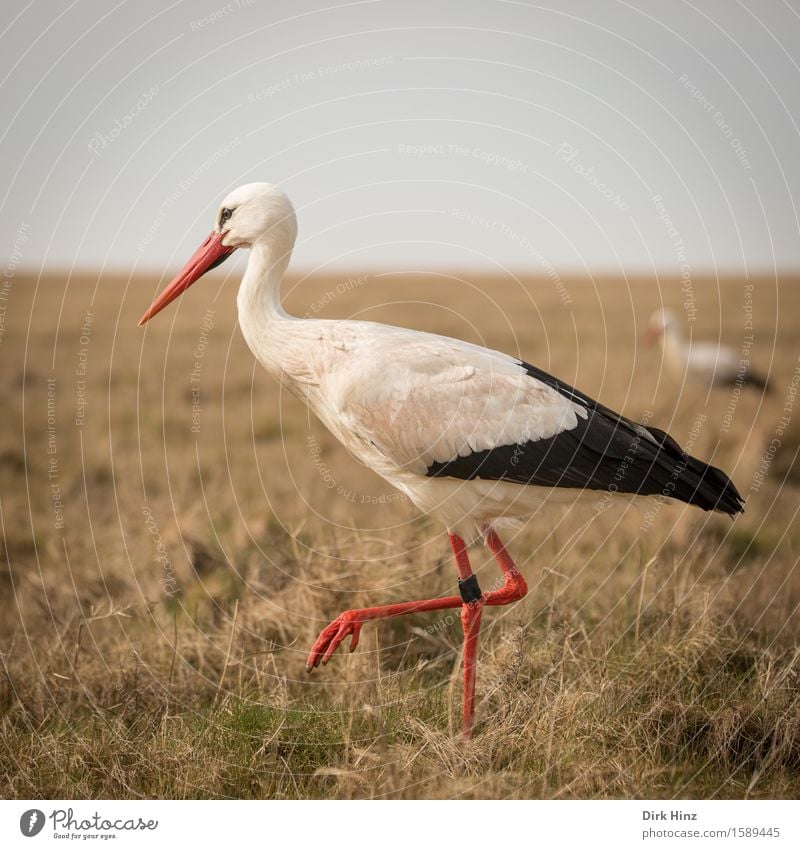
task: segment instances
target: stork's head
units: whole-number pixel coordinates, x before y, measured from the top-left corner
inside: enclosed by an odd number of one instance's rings
[[[671,331],[677,331],[680,326],[679,319],[676,313],[672,309],[664,308],[658,310],[652,314],[649,320],[645,336],[645,340],[651,344],[659,340],[663,340],[666,334]]]
[[[250,183],[233,190],[222,202],[217,212],[213,230],[178,274],[160,294],[138,322],[141,326],[181,294],[204,274],[219,265],[237,248],[250,247],[258,243],[268,247],[273,263],[287,263],[297,234],[296,217],[291,203],[286,195],[275,185],[268,183]]]

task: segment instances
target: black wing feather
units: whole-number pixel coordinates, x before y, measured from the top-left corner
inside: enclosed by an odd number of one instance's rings
[[[560,433],[548,439],[501,446],[477,452],[445,462],[434,462],[426,471],[427,476],[471,479],[503,480],[517,483],[645,495],[663,495],[709,510],[717,510],[732,516],[742,511],[743,502],[733,483],[722,471],[686,454],[670,436],[660,429],[635,423],[595,401],[562,381],[526,363],[521,363],[527,373],[587,410],[587,419],[579,418],[577,427]]]

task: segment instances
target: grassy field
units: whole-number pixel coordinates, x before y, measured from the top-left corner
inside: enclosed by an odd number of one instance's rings
[[[294,280],[286,287],[288,309],[302,315],[369,318],[441,332],[518,353],[628,415],[669,430],[679,443],[729,472],[748,503],[736,522],[677,505],[621,506],[604,500],[567,508],[547,505],[507,542],[530,586],[529,596],[517,605],[485,611],[479,670],[477,735],[467,747],[459,740],[461,627],[454,613],[406,617],[364,628],[359,648],[307,677],[304,657],[317,632],[344,608],[453,593],[455,578],[444,531],[350,458],[314,419],[256,366],[235,325],[236,268],[228,278],[210,276],[142,331],[135,324],[160,283],[155,278],[54,274],[41,279],[16,277],[7,291],[1,343],[4,414],[0,419],[2,562],[0,573],[0,797],[425,797],[796,797],[800,791],[800,568],[798,384],[798,280],[697,279],[686,293],[675,280],[481,278],[455,274],[360,275]],[[679,308],[699,339],[719,337],[738,348],[752,332],[752,360],[774,379],[770,395],[685,385],[662,370],[660,353],[638,343],[649,312],[664,303]],[[495,569],[481,548],[472,559],[490,584]]]

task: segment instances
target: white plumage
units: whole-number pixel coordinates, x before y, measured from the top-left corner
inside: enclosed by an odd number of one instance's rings
[[[530,514],[533,498],[541,499],[541,493],[522,493],[519,485],[496,481],[468,481],[429,477],[425,473],[430,466],[501,446],[543,440],[575,427],[586,411],[525,372],[518,360],[452,339],[364,322],[325,323],[320,329],[323,336],[332,335],[339,343],[334,361],[327,359],[321,369],[317,388],[306,401],[356,457],[402,491],[423,511],[432,514],[451,530],[474,537],[480,529],[503,518],[509,521]]]
[[[474,537],[480,528],[503,517],[512,520],[530,513],[533,493],[523,494],[518,484],[426,478],[428,466],[504,445],[547,439],[576,426],[579,418],[586,419],[586,410],[526,373],[517,359],[457,340],[370,322],[299,319],[288,316],[270,299],[256,315],[243,318],[242,326],[249,346],[262,365],[311,408],[353,456],[405,493],[422,511],[431,513],[450,529]],[[250,267],[240,297],[240,321],[243,302],[248,303]]]

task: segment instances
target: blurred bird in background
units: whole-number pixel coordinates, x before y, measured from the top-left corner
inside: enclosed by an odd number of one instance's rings
[[[679,379],[686,377],[713,387],[748,385],[763,391],[769,391],[769,380],[751,369],[749,360],[731,347],[709,342],[696,342],[686,338],[680,319],[675,311],[666,308],[655,311],[649,320],[645,338],[650,343],[658,342],[662,349],[665,365]]]

